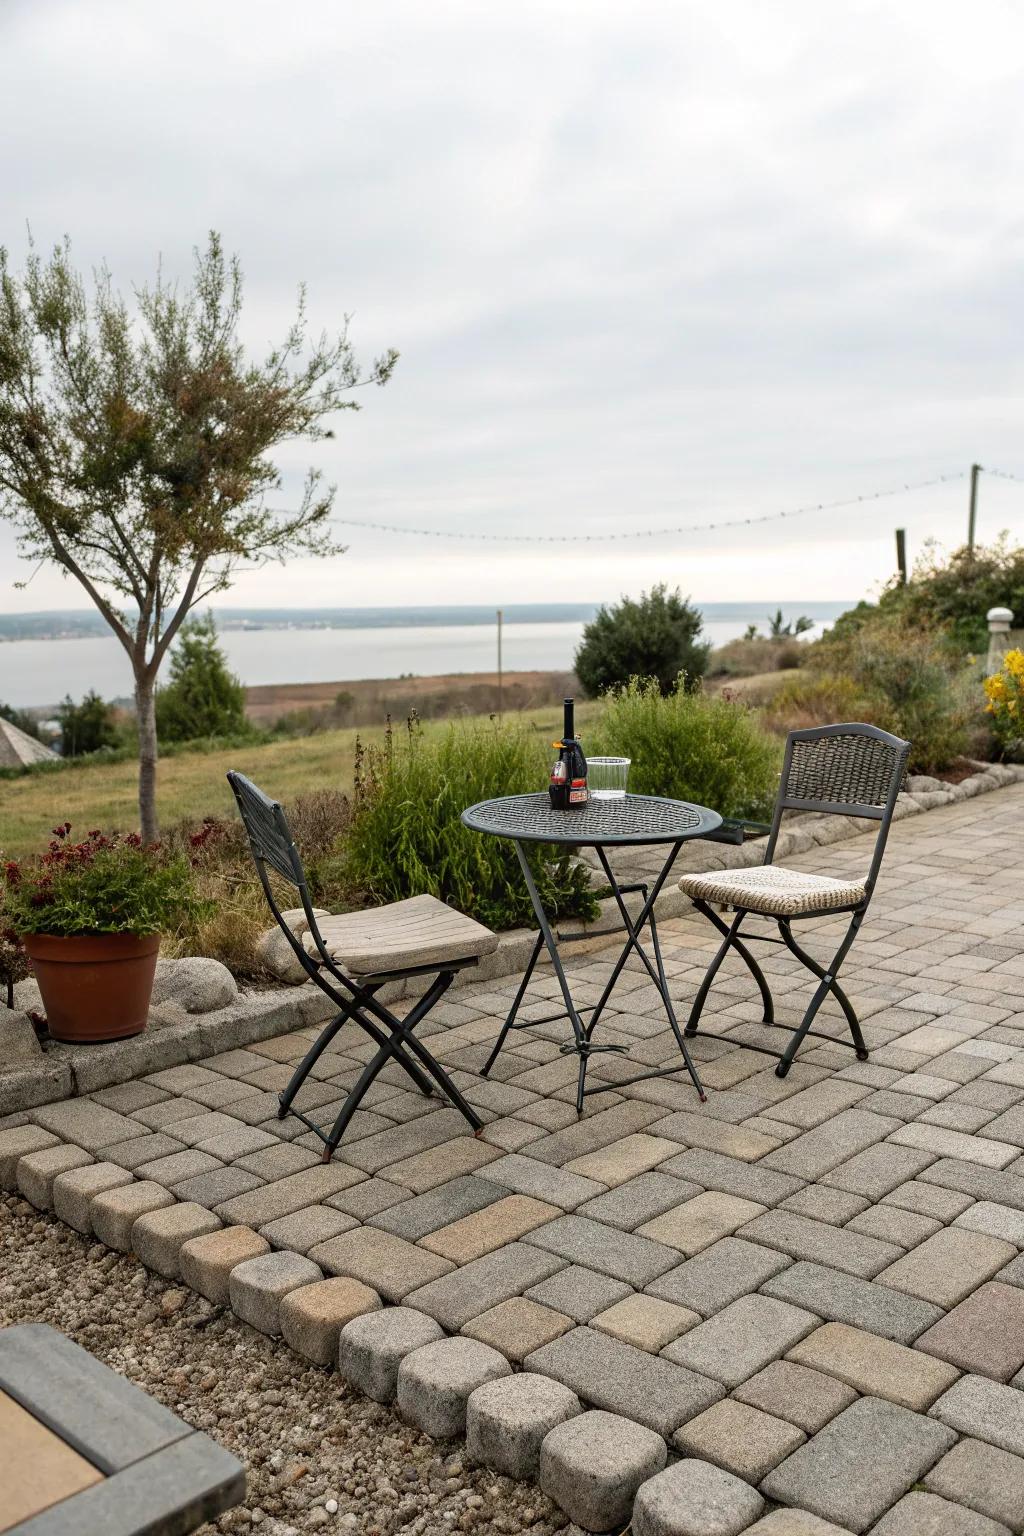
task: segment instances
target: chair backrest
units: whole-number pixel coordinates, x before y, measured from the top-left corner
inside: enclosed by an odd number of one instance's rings
[[[322,953],[326,953],[313,910],[307,882],[300,855],[291,833],[283,808],[243,774],[233,770],[228,772],[227,778],[236,800],[259,877],[271,911],[293,950],[307,969],[311,969],[305,949],[283,918],[267,874],[267,865],[297,889],[311,934]]]
[[[897,798],[905,779],[910,743],[877,727],[863,723],[845,723],[791,732],[787,738],[780,784],[764,861],[772,862],[783,815],[789,809],[859,817],[880,822],[869,877],[869,888],[875,881]]]

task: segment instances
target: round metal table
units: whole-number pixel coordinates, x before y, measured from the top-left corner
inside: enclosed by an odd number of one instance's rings
[[[706,1097],[676,1016],[669,992],[653,908],[683,843],[715,832],[723,823],[720,814],[699,805],[656,797],[628,794],[620,799],[591,799],[585,807],[560,810],[553,808],[546,792],[490,799],[465,809],[461,819],[467,827],[486,835],[505,837],[513,841],[538,923],[538,937],[515,998],[482,1074],[487,1076],[511,1029],[532,1027],[568,1016],[574,1036],[562,1049],[579,1055],[576,1111],[581,1114],[585,1097],[676,1072],[680,1067],[661,1068],[589,1088],[585,1082],[589,1057],[599,1051],[626,1052],[628,1046],[594,1043],[593,1033],[631,953],[637,952],[660,996],[686,1068],[702,1102]],[[596,1005],[581,1009],[574,1003],[555,936],[540,899],[524,846],[530,842],[594,848],[610,887],[628,938]],[[564,1012],[522,1022],[516,1019],[543,947],[549,952],[565,1005]],[[670,844],[663,867],[650,887],[645,883],[619,884],[611,867],[607,849]],[[623,898],[630,894],[642,895],[642,909],[634,920]],[[641,940],[645,928],[650,932],[650,955]]]

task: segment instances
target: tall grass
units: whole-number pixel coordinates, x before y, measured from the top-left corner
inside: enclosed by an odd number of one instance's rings
[[[464,808],[485,799],[545,789],[550,755],[542,737],[521,727],[452,724],[440,737],[426,738],[414,720],[398,736],[390,731],[383,745],[357,753],[355,799],[345,847],[345,870],[350,881],[375,902],[388,902],[426,891],[493,927],[501,929],[535,922],[513,843],[466,829],[459,819]],[[546,911],[552,917],[594,917],[597,909],[585,869],[562,848],[535,844],[529,851],[530,864]]]

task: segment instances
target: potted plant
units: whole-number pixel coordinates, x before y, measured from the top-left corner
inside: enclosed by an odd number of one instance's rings
[[[145,1027],[162,934],[195,906],[190,865],[184,857],[169,857],[157,846],[144,846],[137,834],[107,836],[95,830],[81,843],[70,841],[70,822],[56,828],[46,853],[29,861],[8,861],[1,870],[0,917],[22,939],[39,985],[51,1036],[65,1042],[101,1042],[138,1034]]]

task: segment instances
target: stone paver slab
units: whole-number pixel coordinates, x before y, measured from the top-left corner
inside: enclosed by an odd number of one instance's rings
[[[790,1260],[787,1255],[735,1237],[726,1237],[660,1277],[647,1288],[650,1294],[692,1309],[707,1318],[741,1296],[756,1290],[766,1281],[789,1266]]]
[[[880,1115],[862,1109],[849,1109],[767,1155],[766,1166],[811,1181],[819,1179],[869,1146],[881,1141],[900,1128],[900,1121],[890,1116]]]
[[[1019,1456],[1024,1456],[1024,1393],[981,1376],[969,1375],[961,1378],[932,1406],[931,1415],[961,1433],[983,1441]]]
[[[133,1181],[99,1191],[92,1199],[90,1205],[90,1225],[97,1238],[108,1247],[126,1253],[132,1251],[132,1230],[135,1222],[140,1216],[173,1204],[175,1198],[161,1185],[145,1181]]]
[[[738,1230],[738,1236],[766,1247],[774,1247],[796,1259],[829,1264],[850,1274],[870,1278],[902,1256],[903,1248],[841,1227],[837,1228],[789,1211],[770,1211],[756,1218]]]
[[[634,1133],[575,1159],[565,1165],[566,1171],[587,1177],[612,1188],[656,1167],[678,1153],[678,1143],[645,1133]]]
[[[758,1203],[715,1191],[708,1191],[647,1222],[638,1230],[638,1234],[692,1256],[709,1247],[723,1237],[730,1235],[764,1211],[765,1207]]]
[[[932,1235],[916,1248],[879,1273],[878,1283],[933,1303],[945,1309],[951,1308],[1015,1257],[1016,1249],[1009,1243],[979,1234],[951,1228]]]
[[[57,1144],[58,1138],[40,1125],[26,1124],[19,1126],[10,1126],[0,1129],[0,1188],[13,1193],[17,1188],[17,1165],[22,1157]]]
[[[693,1311],[648,1295],[632,1294],[593,1316],[590,1326],[636,1347],[657,1354],[668,1344],[702,1321],[700,1314]]]
[[[232,1309],[238,1317],[263,1333],[276,1336],[281,1333],[280,1309],[283,1299],[293,1290],[323,1281],[322,1270],[314,1263],[304,1256],[279,1251],[269,1253],[243,1261],[232,1269],[229,1276],[229,1292]]]
[[[683,1459],[643,1484],[635,1501],[631,1529],[634,1536],[739,1536],[764,1509],[764,1500],[749,1485],[722,1469],[697,1459]]]
[[[1019,1248],[1024,1249],[1024,1212],[990,1201],[982,1200],[969,1207],[958,1216],[953,1223],[955,1227],[978,1232],[1012,1243]]]
[[[651,1171],[628,1181],[587,1201],[578,1207],[578,1214],[625,1231],[633,1231],[639,1226],[701,1192],[697,1185],[659,1171]]]
[[[663,1469],[668,1455],[663,1440],[656,1434],[609,1412],[593,1411],[569,1418],[551,1429],[540,1446],[540,1487],[587,1531],[611,1531],[620,1529],[624,1520],[628,1521],[637,1489]]]
[[[92,1154],[73,1144],[58,1144],[23,1156],[17,1163],[17,1183],[20,1192],[27,1201],[39,1210],[53,1210],[53,1184],[58,1175],[93,1162]]]
[[[550,1430],[581,1412],[581,1406],[575,1394],[560,1384],[535,1374],[524,1372],[480,1385],[470,1396],[467,1403],[467,1450],[474,1460],[506,1476],[520,1481],[538,1477],[541,1445]]]
[[[783,1418],[797,1426],[807,1435],[813,1435],[854,1400],[858,1394],[843,1382],[788,1360],[776,1360],[734,1390],[734,1397],[775,1417]]]
[[[596,1315],[615,1303],[633,1294],[631,1288],[623,1282],[578,1265],[566,1265],[527,1291],[527,1297],[564,1313],[578,1323],[587,1323]]]
[[[874,1536],[1012,1536],[1007,1527],[960,1505],[926,1492],[910,1492],[882,1517],[874,1529]]]
[[[528,1195],[560,1207],[564,1212],[571,1212],[585,1202],[605,1193],[605,1184],[533,1158],[525,1153],[510,1153],[487,1165],[485,1177],[487,1181],[519,1194]]]
[[[817,1325],[818,1319],[807,1311],[763,1295],[750,1295],[739,1299],[668,1346],[663,1353],[665,1357],[726,1385],[731,1388],[737,1386],[774,1359],[782,1355]]]
[[[356,1280],[343,1277],[333,1277],[298,1286],[280,1299],[279,1322],[284,1341],[305,1358],[323,1366],[333,1365],[337,1359],[340,1330],[356,1317],[381,1308],[382,1302],[376,1291]]]
[[[312,1248],[307,1256],[330,1274],[348,1276],[376,1289],[389,1301],[400,1302],[411,1292],[449,1273],[454,1267],[450,1261],[393,1235],[371,1227],[357,1227]]]
[[[925,1487],[930,1491],[972,1509],[1017,1531],[1024,1527],[1024,1459],[978,1440],[964,1439],[952,1448],[924,1479]]]
[[[1005,1168],[1020,1156],[1020,1147],[976,1135],[970,1135],[938,1126],[915,1122],[898,1129],[890,1139],[895,1144],[918,1148],[932,1153],[937,1157],[959,1159],[997,1170]]]
[[[789,1358],[812,1369],[831,1375],[853,1387],[863,1395],[882,1398],[919,1412],[925,1412],[956,1378],[957,1372],[951,1365],[922,1357],[917,1350],[842,1323],[826,1323],[790,1350]]]
[[[962,1371],[988,1376],[1006,1383],[1024,1364],[1024,1291],[1011,1285],[991,1282],[981,1286],[917,1339],[915,1349],[949,1362]]]
[[[403,1190],[403,1198],[369,1217],[369,1223],[414,1243],[428,1235],[503,1198],[507,1190],[491,1180],[474,1175],[467,1175],[451,1180],[419,1196],[407,1197]]]
[[[552,1221],[530,1233],[526,1241],[557,1255],[566,1260],[607,1274],[632,1286],[644,1286],[675,1265],[678,1256],[673,1249],[639,1234],[629,1234],[578,1215],[569,1215]]]
[[[515,1296],[480,1314],[465,1325],[463,1333],[496,1349],[508,1359],[518,1364],[529,1354],[558,1338],[574,1326],[573,1318],[525,1297]]]
[[[184,1243],[194,1238],[219,1229],[220,1219],[207,1209],[192,1202],[176,1202],[170,1205],[151,1210],[138,1216],[131,1229],[131,1247],[141,1263],[167,1278],[176,1279],[180,1277],[180,1250]]]
[[[59,1220],[86,1235],[92,1233],[91,1210],[93,1198],[104,1191],[133,1183],[132,1174],[108,1162],[95,1162],[60,1174],[55,1178],[52,1192],[54,1213]]]
[[[269,1253],[269,1245],[263,1237],[246,1227],[237,1226],[219,1229],[188,1240],[182,1245],[179,1256],[180,1275],[185,1284],[218,1306],[230,1306],[229,1279],[232,1269],[242,1262]]]
[[[362,1176],[344,1164],[336,1161],[326,1165],[320,1164],[296,1172],[264,1186],[229,1200],[215,1208],[224,1222],[259,1227],[309,1206],[324,1203],[330,1196],[360,1181]]]
[[[684,1455],[698,1457],[757,1485],[770,1470],[804,1443],[806,1436],[802,1430],[790,1423],[737,1400],[727,1399],[717,1403],[676,1431],[672,1444]]]
[[[765,1293],[804,1307],[826,1320],[844,1322],[908,1345],[942,1315],[942,1308],[882,1284],[877,1280],[867,1281],[824,1266],[800,1261],[765,1283],[762,1288]]]
[[[74,1143],[92,1153],[144,1134],[145,1128],[132,1118],[122,1115],[88,1099],[76,1098],[30,1110],[30,1117],[38,1125],[64,1141]]]
[[[420,1246],[459,1265],[465,1264],[527,1234],[562,1215],[558,1207],[527,1196],[512,1194],[498,1200],[435,1231],[420,1239]]]
[[[706,1189],[750,1200],[768,1207],[778,1204],[804,1187],[802,1179],[767,1168],[762,1163],[745,1161],[710,1150],[691,1148],[664,1165],[663,1170]]]
[[[564,1267],[564,1261],[550,1254],[522,1243],[513,1243],[412,1291],[408,1298],[409,1304],[433,1317],[449,1331],[458,1331],[474,1318],[513,1296],[528,1292]],[[558,1310],[558,1304],[534,1292],[533,1298]]]

